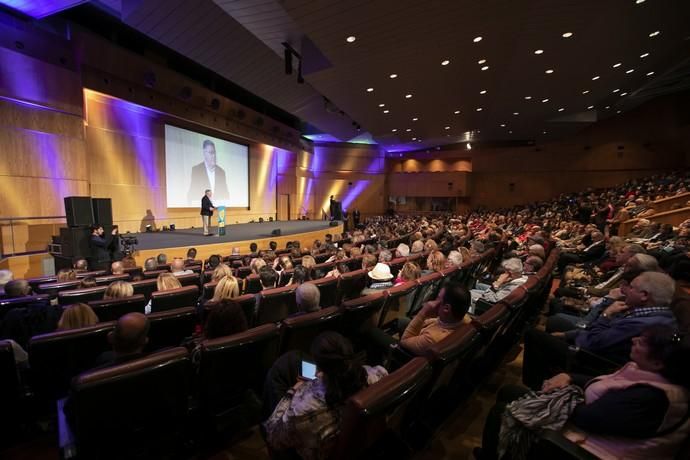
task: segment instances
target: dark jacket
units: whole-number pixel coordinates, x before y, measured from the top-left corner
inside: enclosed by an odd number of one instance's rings
[[[213,212],[210,208],[214,207],[212,202],[211,201],[208,196],[204,195],[201,201],[201,208],[200,215],[212,216]]]
[[[111,252],[110,254],[112,239],[112,235],[108,234],[105,236],[91,235],[90,240],[90,244],[92,257],[96,263],[107,262],[111,260]]]
[[[190,188],[188,192],[188,202],[193,202],[200,193],[204,193],[204,191],[211,188],[206,169],[205,163],[203,162],[193,167]],[[215,189],[212,190],[215,197],[219,200],[227,200],[230,198],[227,184],[226,175],[224,171],[220,166],[216,165],[215,170]]]

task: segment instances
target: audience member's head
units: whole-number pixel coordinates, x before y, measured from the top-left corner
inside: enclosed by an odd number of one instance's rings
[[[690,360],[690,336],[682,336],[672,327],[657,324],[645,328],[639,336],[633,339],[630,358],[643,370],[659,373],[672,383],[686,387],[690,387],[690,368],[687,364]]]
[[[296,303],[299,311],[305,313],[317,311],[320,309],[320,292],[317,286],[308,282],[300,285],[296,291]]]
[[[213,306],[206,320],[204,327],[204,335],[206,339],[212,339],[227,336],[246,331],[248,328],[247,320],[241,306],[236,302],[232,300],[223,300],[218,304]]]
[[[87,288],[96,287],[97,285],[95,278],[88,276],[90,277],[85,277],[80,280],[79,288],[82,289]]]
[[[84,303],[79,303],[68,306],[63,311],[60,320],[58,321],[57,330],[65,330],[76,329],[95,325],[98,321],[98,318],[90,306]]]
[[[294,268],[293,273],[291,280],[291,284],[300,284],[306,281],[311,281],[311,271],[301,265],[299,265]]]
[[[365,254],[362,258],[362,269],[370,270],[374,268],[377,264],[377,258],[375,255],[371,254]]]
[[[447,259],[448,263],[449,263],[456,267],[460,267],[461,266],[463,262],[463,258],[462,254],[458,251],[456,250],[452,250],[448,255]]]
[[[468,311],[471,304],[471,297],[469,292],[462,283],[454,282],[448,282],[439,294],[440,304],[438,308],[438,316],[440,320],[446,323],[455,323],[464,320],[465,316]]]
[[[145,259],[144,266],[144,271],[152,271],[157,270],[158,266],[156,259],[152,257]]]
[[[88,270],[88,263],[86,259],[80,258],[81,259],[77,259],[74,263],[74,269],[80,271],[84,271]]]
[[[111,264],[111,274],[114,275],[121,275],[125,273],[124,268],[124,264],[120,261],[116,261]]]
[[[413,242],[411,248],[410,252],[413,254],[424,252],[424,244],[422,240],[418,239]]]
[[[415,280],[421,277],[421,268],[416,263],[412,262],[406,262],[403,266],[399,273],[399,277],[402,281],[406,282]]]
[[[517,278],[522,276],[523,270],[523,265],[521,260],[517,258],[511,258],[505,260],[501,262],[501,266],[505,271],[507,273],[513,278]]]
[[[534,256],[538,257],[543,260],[545,260],[546,256],[545,254],[545,250],[543,246],[538,244],[534,244],[528,247],[528,255],[530,256]]]
[[[196,248],[189,248],[186,255],[187,260],[193,260],[196,258],[197,252]]]
[[[270,250],[275,252],[276,251],[278,246],[276,241],[271,241],[270,240],[269,245]]]
[[[542,268],[544,263],[542,258],[536,256],[529,256],[525,261],[523,265],[523,272],[532,274],[538,272]]]
[[[232,276],[232,271],[227,264],[222,263],[214,269],[211,277],[211,281],[218,281],[226,276]]]
[[[132,268],[136,268],[136,260],[130,255],[123,257],[122,261],[124,269]]]
[[[26,296],[31,295],[32,291],[30,285],[26,280],[22,279],[8,281],[5,285],[5,296],[9,298],[13,298]]]
[[[57,281],[61,282],[68,281],[72,281],[77,279],[76,272],[74,269],[68,268],[63,268],[58,271],[57,276]]]
[[[410,253],[410,249],[408,245],[403,243],[401,243],[397,246],[396,251],[397,257],[408,257]]]
[[[446,258],[442,252],[438,250],[432,250],[432,251],[427,258],[427,269],[436,272],[442,271],[445,267]]]
[[[393,259],[393,255],[390,250],[385,249],[380,251],[378,259],[378,262],[386,263],[391,261]]]
[[[372,270],[371,269],[368,273],[369,278],[375,283],[387,282],[392,280],[393,276],[391,273],[390,268],[387,264],[380,263],[376,263]]]
[[[250,249],[250,253],[254,254],[258,251],[258,247],[257,243],[253,242],[252,242],[249,247]]]
[[[183,259],[179,258],[174,258],[171,264],[171,272],[173,273],[177,273],[184,272],[185,270],[185,263]]]
[[[231,299],[239,296],[240,291],[239,286],[238,280],[232,275],[228,275],[220,279],[217,284],[214,290],[214,294],[212,300],[217,302],[222,300]]]
[[[158,275],[157,280],[157,291],[166,291],[182,287],[180,282],[176,276],[171,273],[166,272]]]
[[[222,259],[220,255],[214,254],[215,255],[211,255],[208,259],[207,265],[207,269],[211,269],[212,270],[222,263]]]
[[[141,313],[129,313],[119,318],[113,331],[108,334],[108,338],[115,354],[118,357],[142,353],[148,342],[149,321],[145,315]]]
[[[158,254],[156,259],[158,265],[163,265],[167,264],[167,256],[165,253],[162,253]]]
[[[625,301],[628,306],[632,308],[657,306],[656,307],[670,306],[675,290],[675,282],[671,277],[663,273],[650,271],[646,271],[637,276],[629,285],[623,285],[621,288],[625,297]]]
[[[105,300],[122,298],[134,295],[132,283],[125,281],[115,281],[110,283],[105,292],[103,298]]]
[[[328,406],[332,408],[337,406],[366,386],[367,376],[361,362],[357,357],[350,341],[337,332],[328,331],[322,333],[315,338],[310,348],[310,353],[314,360],[318,370],[322,372],[322,377],[325,388],[325,399]]]
[[[251,260],[250,265],[250,269],[253,274],[259,274],[261,268],[262,268],[266,265],[266,261],[262,258],[255,258]]]
[[[304,255],[302,259],[301,265],[306,269],[310,271],[310,272],[314,270],[314,268],[316,265],[316,261],[313,256],[309,255]]]
[[[263,289],[268,289],[276,287],[277,282],[278,278],[278,273],[272,268],[268,266],[263,266],[259,271],[259,278]]]

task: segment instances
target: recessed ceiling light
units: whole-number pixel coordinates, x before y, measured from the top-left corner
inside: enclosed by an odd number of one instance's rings
[[[619,95],[622,97],[623,97],[627,95],[628,93],[626,92],[624,92]]]
[[[450,62],[450,60],[443,60],[441,63],[442,66],[445,66],[449,64]]]
[[[500,123],[500,127],[506,127],[506,124],[502,123],[501,125]]]
[[[346,39],[346,40],[348,43],[352,43],[356,41],[356,37],[354,36],[348,36]]]
[[[598,80],[600,77],[601,76],[596,75],[598,76],[595,76],[591,79],[594,81]]]
[[[509,130],[509,134],[512,134],[514,132],[511,130]]]
[[[567,33],[563,33],[562,36],[564,38],[569,38],[573,36],[573,33],[571,32],[565,32]]]
[[[485,71],[489,69],[489,66],[487,65],[485,66],[484,66],[480,69],[483,71]]]
[[[397,132],[397,129],[395,128],[390,131],[394,132]]]
[[[628,70],[624,73],[629,74],[634,72],[634,69],[630,69]]]
[[[649,72],[645,75],[650,76],[654,75],[655,72],[653,71],[651,71]]]
[[[621,90],[617,88],[618,89],[615,89],[611,92],[616,93],[620,91]]]
[[[606,111],[607,110],[610,109],[610,106],[605,106]]]
[[[388,76],[392,79],[397,78],[398,75],[394,73],[392,74],[391,74]]]
[[[418,121],[418,119],[419,118],[416,117],[412,118],[412,121]]]
[[[483,110],[484,109],[480,107],[475,110],[478,112],[479,112]]]
[[[486,94],[487,92],[487,90],[481,90],[480,93],[482,95]]]
[[[422,140],[420,139],[418,139],[417,142],[422,142]]]
[[[586,108],[589,110],[591,110],[595,108],[593,107],[595,106],[591,105]]]
[[[558,112],[563,112],[565,109],[562,107],[558,109]]]
[[[552,69],[548,69],[544,72],[547,74],[550,74],[554,73],[554,70]]]
[[[445,126],[444,128],[445,130],[449,130],[450,128],[450,126]]]
[[[371,88],[367,88],[366,91],[369,92],[373,92],[374,90],[374,88],[370,87]]]
[[[387,109],[382,112],[385,114],[389,113],[389,110]]]
[[[533,97],[530,96],[525,96],[524,99],[529,100]]]
[[[383,107],[385,107],[385,104],[384,103],[380,103],[378,106],[382,108]]]
[[[637,4],[641,4],[645,2],[645,0],[636,0],[635,3]]]
[[[581,92],[583,93],[581,94],[585,95],[589,93],[591,91],[587,90],[585,90]]]
[[[658,36],[660,33],[660,31],[655,31],[649,34],[650,39],[651,38]]]
[[[541,102],[544,103],[548,102],[550,100],[547,98],[544,99],[543,98]]]
[[[418,138],[414,137],[413,136],[412,141],[416,141],[417,139]]]
[[[538,55],[543,54],[544,51],[542,49],[538,49],[534,51],[534,54]]]
[[[545,130],[544,129],[543,134],[547,134],[547,131]]]
[[[648,53],[644,53],[640,55],[640,58],[644,59],[644,58],[648,57],[650,53],[646,52]]]
[[[460,114],[460,110],[456,110],[455,112],[454,110],[454,114]]]
[[[515,116],[519,115],[519,112],[513,112],[514,117]]]
[[[474,44],[475,43],[476,43],[480,42],[483,38],[484,37],[478,36],[473,39]]]
[[[615,68],[619,67],[623,64],[619,62],[615,64],[611,67]]]
[[[411,98],[412,96],[412,94],[406,94],[405,97],[407,99]]]
[[[407,128],[406,131],[407,132],[409,132],[413,130],[411,128]]]
[[[486,59],[480,59],[477,63],[480,65],[484,64],[486,63]]]

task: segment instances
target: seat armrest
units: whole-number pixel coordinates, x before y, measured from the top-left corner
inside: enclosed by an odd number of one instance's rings
[[[557,458],[560,460],[596,460],[599,458],[568,439],[560,432],[552,430],[544,430],[540,435],[537,443],[533,446],[528,455],[528,458]]]

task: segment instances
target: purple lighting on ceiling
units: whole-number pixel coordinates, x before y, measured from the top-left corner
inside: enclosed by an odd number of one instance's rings
[[[32,18],[39,19],[55,14],[59,12],[87,2],[89,0],[0,0],[0,5],[3,5],[32,17]]]

